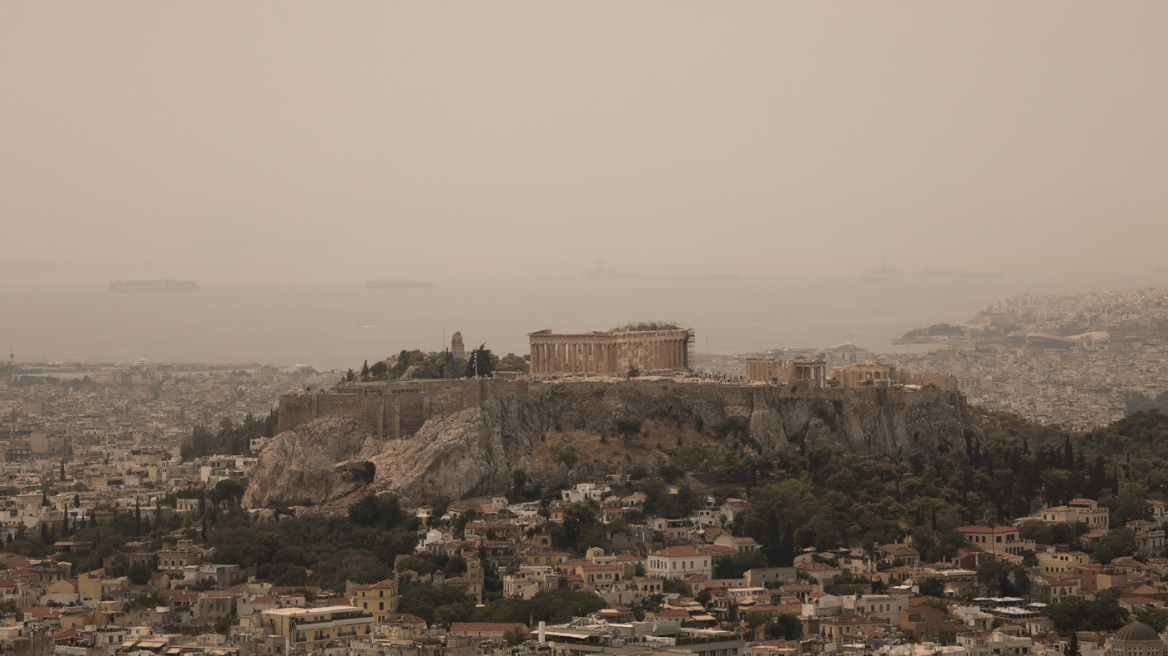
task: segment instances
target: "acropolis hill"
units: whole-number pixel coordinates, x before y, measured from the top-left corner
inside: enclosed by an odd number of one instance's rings
[[[681,446],[681,437],[637,444],[645,435],[622,439],[617,428],[618,418],[661,419],[655,429],[708,437],[711,428],[732,422],[745,428],[752,446],[768,454],[822,443],[867,454],[913,454],[965,448],[968,441],[981,435],[960,394],[929,386],[919,389],[866,387],[847,389],[818,388],[803,382],[786,385],[708,382],[680,376],[625,380],[559,379],[397,381],[336,388],[326,393],[287,395],[280,400],[280,434],[262,453],[243,503],[252,507],[299,500],[323,503],[365,488],[378,492],[395,492],[408,504],[502,492],[511,485],[513,470],[523,468],[534,483],[556,485],[629,469],[648,459],[663,463]],[[582,439],[577,461],[570,464],[547,456],[548,444],[569,431]]]

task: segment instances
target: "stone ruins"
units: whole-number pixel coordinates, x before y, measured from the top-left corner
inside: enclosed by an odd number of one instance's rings
[[[932,384],[943,390],[956,391],[959,387],[955,376],[928,372],[914,374],[890,364],[872,361],[837,367],[832,372],[832,376],[838,379],[842,388],[852,388],[870,385],[881,387],[892,385],[915,385],[922,386]]]
[[[826,382],[826,362],[822,359],[810,360],[803,356],[799,356],[793,359],[747,359],[747,380],[753,382],[758,381],[769,382],[790,383],[800,381],[811,381],[814,386],[822,387]]]
[[[842,388],[853,388],[865,386],[886,387],[894,385],[935,385],[943,390],[957,391],[957,381],[955,376],[932,373],[913,374],[890,364],[868,360],[864,362],[834,367],[829,375],[836,379]],[[802,381],[809,381],[815,386],[821,387],[827,384],[827,365],[823,359],[810,360],[803,356],[792,359],[747,359],[747,381],[752,382],[764,382],[786,384]]]
[[[625,374],[632,370],[644,372],[667,370],[685,370],[689,368],[689,347],[693,339],[693,332],[690,328],[669,324],[634,324],[605,331],[596,331],[580,334],[555,334],[549,329],[530,333],[530,373],[534,376],[558,374]]]

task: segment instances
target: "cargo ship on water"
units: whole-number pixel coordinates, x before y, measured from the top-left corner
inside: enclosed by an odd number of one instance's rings
[[[639,278],[641,274],[633,272],[627,272],[617,271],[609,267],[603,266],[599,258],[595,268],[583,271],[582,276],[597,279],[616,279]]]
[[[373,280],[365,282],[367,290],[410,289],[430,289],[434,288],[433,282],[423,281],[382,280]]]
[[[116,293],[173,293],[196,292],[200,291],[198,283],[194,281],[172,280],[122,280],[109,282],[109,291]]]

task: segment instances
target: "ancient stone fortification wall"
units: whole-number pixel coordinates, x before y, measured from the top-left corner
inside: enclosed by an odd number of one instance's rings
[[[383,438],[398,439],[410,437],[430,418],[445,416],[479,404],[484,399],[490,397],[494,390],[491,383],[502,384],[491,380],[460,379],[456,380],[424,381],[363,385],[338,389],[323,393],[285,395],[280,401],[279,431],[287,431],[319,417],[342,416],[355,418],[363,428]],[[518,385],[523,381],[512,381],[509,385]]]
[[[929,372],[917,374],[907,373],[907,372],[902,375],[904,383],[918,385],[922,386],[927,385],[935,385],[943,390],[950,391],[958,391],[958,380],[956,376]]]
[[[409,439],[429,420],[439,419],[470,408],[502,408],[524,427],[515,431],[533,434],[558,427],[577,428],[608,434],[615,430],[615,420],[624,414],[645,417],[676,414],[711,426],[734,418],[747,423],[752,434],[770,449],[782,450],[808,437],[827,440],[862,451],[887,453],[899,450],[933,450],[940,442],[953,446],[964,440],[967,430],[963,397],[950,390],[860,387],[851,389],[818,388],[806,382],[792,385],[737,385],[648,380],[614,382],[463,379],[443,381],[415,381],[353,388],[354,392],[287,395],[280,400],[280,431],[290,430],[319,417],[341,416],[354,418],[363,429],[385,439]]]

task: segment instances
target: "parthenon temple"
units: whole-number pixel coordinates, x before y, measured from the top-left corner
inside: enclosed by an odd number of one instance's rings
[[[688,349],[694,335],[690,328],[669,324],[648,323],[630,325],[605,331],[596,331],[579,334],[554,334],[548,329],[529,333],[531,374],[535,376],[564,373],[591,374],[624,374],[632,370],[643,371],[689,369]]]

